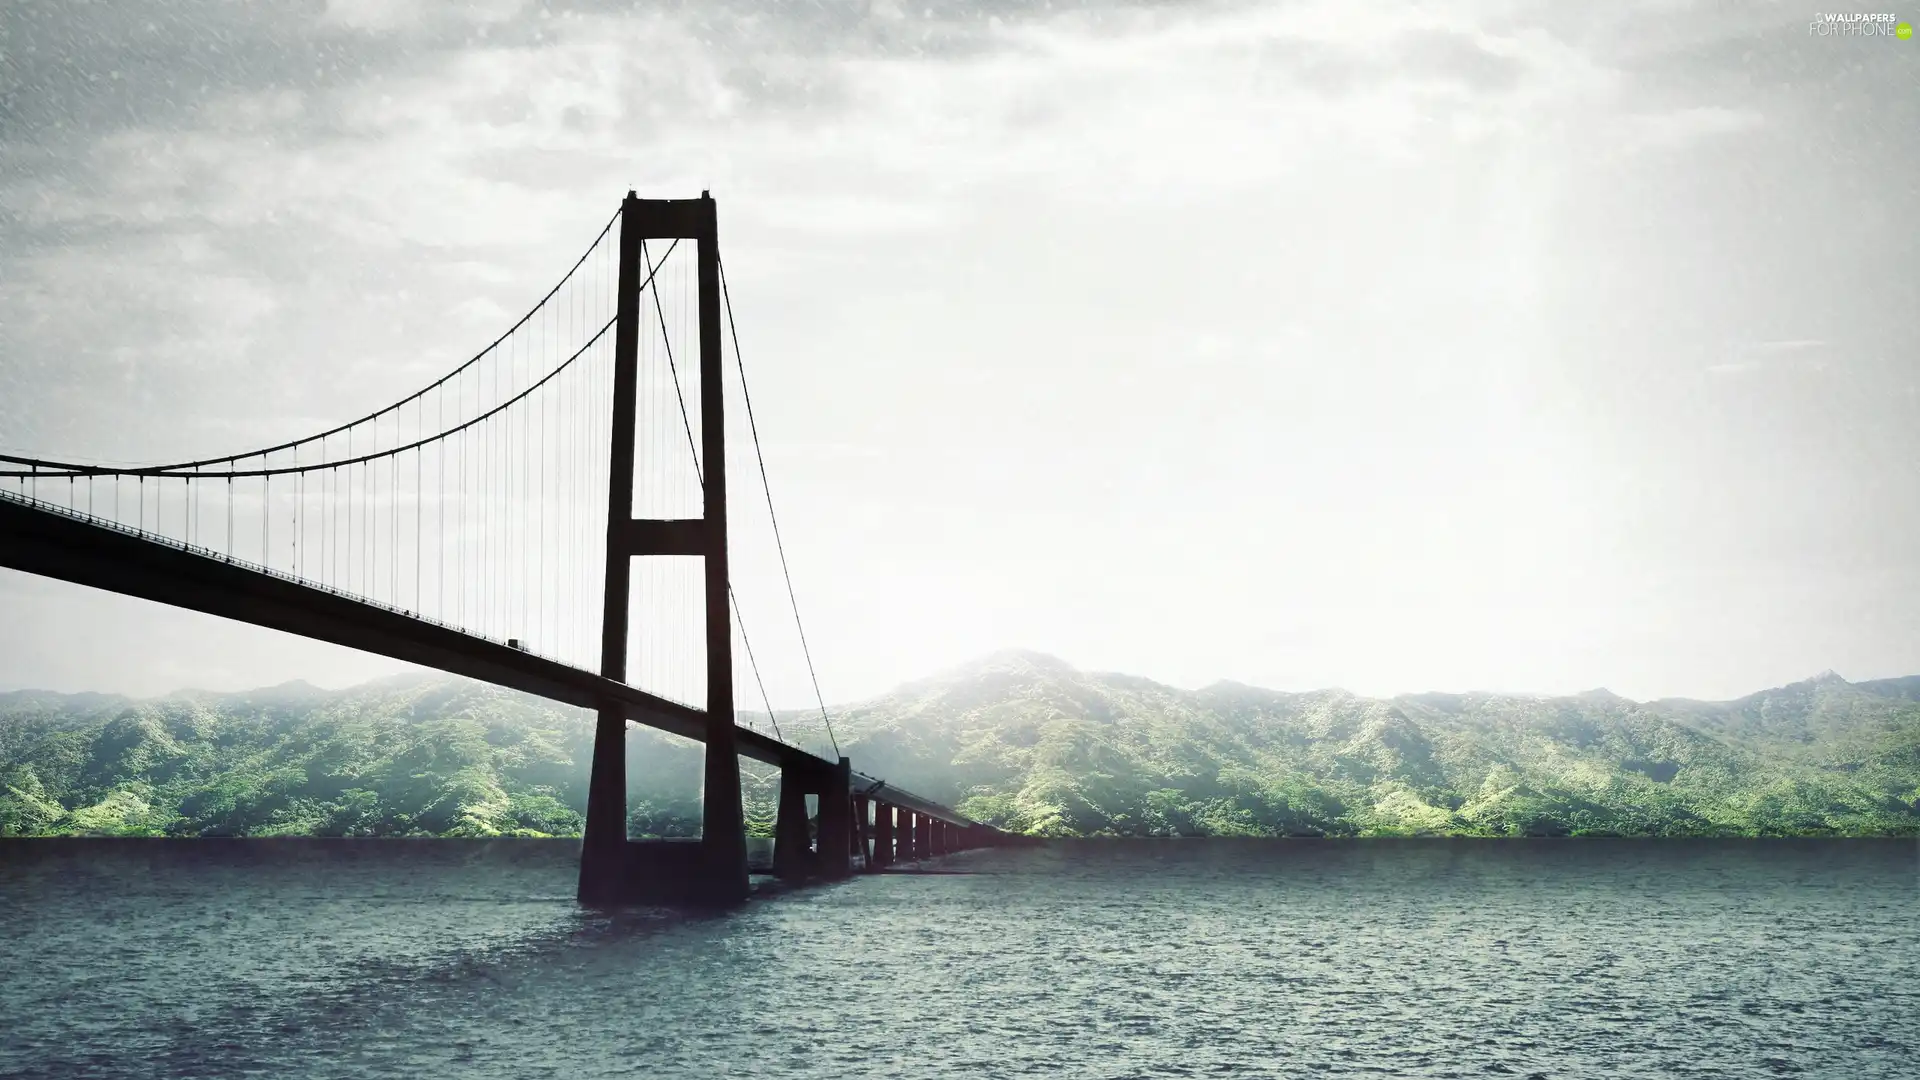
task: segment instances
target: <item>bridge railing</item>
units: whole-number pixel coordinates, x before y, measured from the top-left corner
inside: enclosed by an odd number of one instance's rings
[[[167,535],[129,526],[119,521],[45,500],[23,496],[16,492],[0,489],[0,499],[29,506],[36,510],[54,514],[225,564],[245,569],[464,634],[503,645],[507,643],[408,609],[399,608],[360,594],[343,591],[315,580],[288,573],[262,564],[190,543]],[[535,653],[543,658],[560,662],[556,657]]]

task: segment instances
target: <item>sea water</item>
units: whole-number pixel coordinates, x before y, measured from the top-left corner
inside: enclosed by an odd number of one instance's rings
[[[576,841],[0,841],[0,1077],[927,1077],[1763,1077],[1920,1077],[1920,848],[1914,841],[1660,841],[1564,840],[1080,841],[951,855],[906,871],[805,888],[762,887],[745,906],[715,914],[583,911],[573,901]]]

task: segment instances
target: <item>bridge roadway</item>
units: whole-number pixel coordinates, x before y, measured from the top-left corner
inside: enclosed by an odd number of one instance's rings
[[[0,492],[0,566],[188,609],[382,655],[590,709],[606,701],[620,702],[634,722],[703,742],[706,713],[612,679],[364,599],[304,583],[280,572],[132,530],[118,523]],[[784,767],[831,773],[835,763],[749,728],[735,727],[738,751],[749,758]],[[963,828],[976,823],[944,806],[854,771],[851,785],[856,795],[883,790],[886,803]]]

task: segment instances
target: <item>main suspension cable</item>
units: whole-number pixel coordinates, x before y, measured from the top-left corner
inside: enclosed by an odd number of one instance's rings
[[[815,667],[811,657],[775,512],[762,451],[744,371],[744,366],[724,271],[724,264],[716,254],[716,261],[722,292],[723,305],[732,341],[757,462],[781,565],[796,623],[796,627],[823,722],[835,751],[836,757],[841,756],[820,688]]]
[[[296,467],[206,472],[204,466],[232,463],[305,444],[343,433],[351,440],[356,428],[385,415],[446,383],[488,355],[512,334],[512,329],[485,350],[424,390],[377,412],[319,434],[279,445],[273,448],[193,462],[133,467],[117,467],[49,460],[0,453],[0,462],[29,468],[34,471],[0,470],[0,477],[43,475],[116,476],[173,476],[192,469],[194,476],[212,478],[294,474],[302,469]],[[539,382],[485,414],[407,444],[349,459],[306,466],[304,471],[317,471],[355,464],[405,452],[455,434],[495,415],[524,399],[568,366],[597,341],[616,320],[610,320],[576,353]],[[515,324],[515,331],[541,309],[537,307]],[[650,278],[640,286],[644,288],[651,282]],[[669,256],[677,242],[668,249]]]
[[[589,247],[560,280],[539,302],[494,341],[457,368],[419,391],[363,417],[318,433],[266,448],[212,458],[134,469],[97,468],[92,471],[92,475],[175,472],[202,466],[235,463],[248,458],[258,457],[317,441],[379,419],[430,393],[485,358],[529,321],[560,291],[604,240],[622,212],[617,209]],[[88,475],[88,467],[55,463],[60,471]],[[27,464],[32,460],[0,455],[0,461]],[[257,473],[234,473],[231,475],[264,475]]]
[[[665,353],[674,387],[676,400],[682,418],[697,481],[704,485],[703,473],[690,423],[690,419],[671,346],[671,339],[657,287],[651,290]],[[729,580],[728,593],[736,624],[740,629],[743,644],[777,739],[783,737],[780,732],[746,632],[737,596]],[[658,264],[649,265],[648,281],[653,282],[657,271],[671,254],[671,247]],[[644,241],[640,246],[644,263],[646,257]],[[704,386],[702,392],[708,392]]]

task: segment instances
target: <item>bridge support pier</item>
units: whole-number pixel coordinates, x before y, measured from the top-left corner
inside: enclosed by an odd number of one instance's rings
[[[868,795],[860,794],[852,798],[852,849],[858,868],[862,871],[871,869],[872,861],[872,828],[870,824],[872,803]]]
[[[869,862],[869,870],[876,870],[891,865],[894,861],[894,807],[882,802],[875,803],[872,855]]]
[[[806,800],[810,785],[803,777],[800,769],[793,766],[782,766],[776,811],[773,874],[784,879],[799,879],[810,875],[814,868],[814,854],[811,847],[810,828]]]
[[[625,714],[620,708],[604,705],[598,710],[583,838],[578,891],[580,902],[592,904],[617,903],[626,869],[626,829]]]
[[[851,768],[849,759],[842,757],[825,780],[819,803],[819,835],[815,857],[818,873],[829,880],[849,877],[853,840]]]
[[[924,860],[931,857],[935,854],[933,846],[933,835],[934,819],[924,815],[916,815],[916,823],[914,841],[916,858]]]

